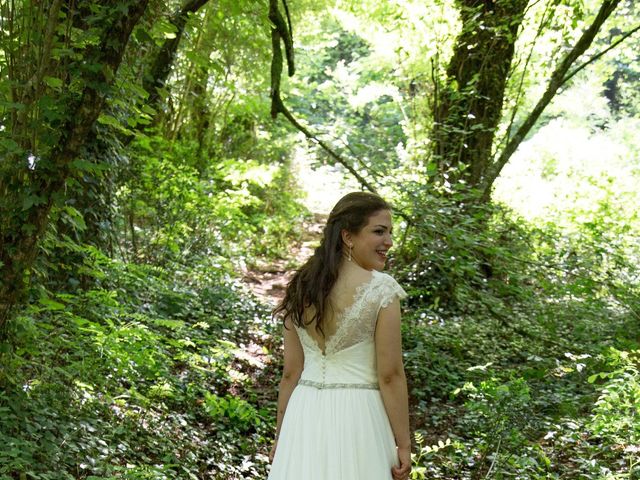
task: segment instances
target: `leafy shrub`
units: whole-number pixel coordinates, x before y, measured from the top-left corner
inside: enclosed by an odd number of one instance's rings
[[[610,358],[609,349],[635,351],[638,345],[636,260],[622,233],[608,230],[606,218],[568,230],[550,223],[540,227],[523,221],[502,207],[472,205],[454,191],[445,199],[407,187],[396,203],[403,219],[393,267],[410,294],[403,321],[403,343],[412,404],[412,421],[420,435],[414,459],[414,478],[519,478],[523,479],[574,478],[635,478],[637,455],[629,428],[636,423],[634,371],[611,366],[602,358]],[[614,373],[598,391],[585,380],[592,371]]]
[[[640,350],[626,351],[620,351],[612,348],[605,355],[607,362],[615,370],[597,373],[589,377],[589,382],[595,382],[599,378],[605,381],[599,388],[599,396],[594,407],[589,427],[593,433],[594,439],[604,446],[602,453],[615,459],[622,456],[628,466],[627,478],[640,478],[640,373],[639,369],[640,361]],[[610,471],[608,478],[613,475]]]
[[[201,267],[173,275],[159,267],[128,265],[106,259],[87,247],[96,260],[94,267],[102,272],[93,289],[84,292],[49,294],[25,310],[12,327],[10,339],[0,349],[3,368],[0,372],[0,478],[94,478],[161,479],[192,478],[200,472],[209,472],[216,478],[237,478],[263,471],[266,459],[258,453],[274,425],[267,410],[253,407],[257,395],[248,379],[257,372],[242,346],[253,342],[252,333],[267,313],[253,299],[239,297],[238,289],[222,272]],[[220,429],[224,423],[234,428]]]
[[[447,196],[431,194],[424,185],[405,185],[406,189],[399,197],[396,204],[401,219],[401,239],[395,259],[399,275],[410,290],[411,304],[436,312],[441,311],[464,313],[480,308],[493,315],[504,314],[503,302],[513,298],[524,297],[531,292],[526,287],[527,263],[530,259],[531,251],[526,242],[527,232],[522,223],[512,220],[509,212],[496,206],[479,204],[466,195],[458,194]]]
[[[205,255],[214,255],[233,259],[256,255],[282,255],[286,252],[290,238],[296,235],[296,219],[304,216],[304,209],[298,201],[287,163],[279,164],[266,164],[250,159],[217,159],[206,176],[188,161],[179,145],[170,145],[162,137],[139,138],[134,153],[138,160],[123,177],[117,197],[120,212],[118,229],[121,233],[118,237],[122,251],[136,261],[165,265],[169,262],[190,263]]]

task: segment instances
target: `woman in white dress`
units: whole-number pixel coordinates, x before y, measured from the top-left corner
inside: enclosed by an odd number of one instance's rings
[[[407,295],[394,279],[382,272],[391,243],[392,223],[390,206],[377,195],[357,191],[340,199],[329,216],[320,245],[309,260],[296,273],[289,284],[284,298],[273,312],[284,320],[284,368],[279,388],[276,439],[270,455],[272,462],[268,480],[407,480],[411,467],[407,385],[402,361],[399,300]]]

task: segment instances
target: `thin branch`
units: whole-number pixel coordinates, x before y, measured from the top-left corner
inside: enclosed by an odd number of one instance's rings
[[[62,0],[55,0],[49,11],[45,32],[43,51],[41,55],[40,63],[39,67],[32,77],[30,78],[25,86],[25,90],[28,92],[33,87],[37,92],[41,87],[41,83],[46,72],[50,64],[50,58],[55,30],[59,22],[59,13],[62,4]],[[39,96],[36,92],[35,97]]]
[[[494,457],[491,464],[489,469],[485,477],[485,479],[491,478],[490,477],[491,473],[496,464],[497,461],[500,448],[502,439],[502,434],[499,438],[495,453],[494,452]]]
[[[348,161],[343,158],[324,142],[318,138],[305,127],[299,123],[287,108],[286,108],[279,98],[280,102],[278,108],[278,112],[283,114],[295,128],[304,134],[307,138],[321,147],[335,160],[346,168],[358,181],[361,185],[371,192],[376,193],[375,188],[350,165]]]
[[[269,13],[269,20],[273,23],[274,27],[272,29],[272,41],[275,33],[278,38],[278,47],[280,40],[284,41],[288,68],[288,75],[293,76],[295,72],[292,31],[291,27],[286,24],[278,7],[278,0],[270,0]],[[283,0],[284,5],[287,9],[287,17],[288,15],[288,7],[286,7],[286,2]],[[280,63],[282,60],[282,55],[280,50]],[[279,76],[278,78],[278,88],[279,86]],[[274,49],[274,55],[276,53]]]
[[[282,0],[284,7],[287,20],[288,29],[289,35],[292,39],[293,37],[292,24],[289,10],[288,5],[286,0]]]
[[[275,119],[281,112],[293,126],[305,135],[308,139],[322,147],[331,157],[346,168],[359,182],[362,186],[372,192],[376,191],[371,184],[354,169],[352,165],[325,143],[296,120],[292,113],[288,110],[281,99],[280,88],[283,65],[283,57],[280,41],[282,40],[287,50],[287,60],[289,77],[294,74],[293,43],[291,36],[291,30],[287,27],[281,14],[278,9],[278,0],[270,0],[269,18],[273,24],[271,33],[273,53],[271,67],[271,116]]]
[[[563,81],[565,83],[580,71],[590,64],[594,62],[600,58],[611,50],[616,47],[625,40],[640,30],[640,24],[631,30],[626,33],[608,47],[602,51],[594,55],[588,60],[576,68],[566,75]]]
[[[367,164],[359,158],[358,154],[354,148],[344,140],[334,135],[329,134],[325,132],[325,136],[330,138],[333,141],[341,143],[344,149],[348,150],[352,157],[373,177],[377,180],[384,175],[373,167]]]
[[[616,8],[621,0],[604,0],[596,17],[593,22],[583,33],[578,41],[557,66],[552,75],[546,90],[514,136],[507,144],[498,158],[490,167],[481,185],[483,201],[489,199],[493,183],[516,150],[536,123],[543,112],[559,90],[567,81],[567,72],[576,61],[590,46],[599,30],[607,19]]]
[[[434,88],[433,101],[434,123],[433,129],[435,135],[440,135],[441,124],[440,109],[440,94],[437,70],[439,66],[439,46],[437,46],[435,55],[430,59],[431,73],[431,78]],[[438,164],[438,170],[440,168],[442,153],[442,142],[437,142],[437,152],[436,161]]]
[[[551,1],[545,8],[538,28],[535,36],[531,44],[531,48],[527,57],[522,73],[519,84],[514,107],[504,138],[500,141],[499,146],[506,142],[508,143],[510,139],[511,133],[517,112],[518,112],[518,106],[523,90],[523,86],[526,72],[532,57],[535,45],[538,39],[541,35],[546,24],[546,20],[545,19],[550,9]]]

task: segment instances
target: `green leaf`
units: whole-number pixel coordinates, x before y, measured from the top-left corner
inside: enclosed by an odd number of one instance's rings
[[[35,195],[29,195],[23,199],[23,210],[27,210],[31,208],[32,206],[36,205],[40,205],[44,203],[45,203],[46,199],[47,198]]]
[[[150,34],[143,28],[137,28],[134,33],[135,38],[142,43],[147,43],[153,40]]]
[[[21,110],[25,108],[25,104],[22,103],[12,102],[4,100],[0,100],[0,106],[4,108],[11,109]]]
[[[132,131],[121,124],[119,120],[115,117],[111,115],[106,114],[102,114],[98,117],[98,121],[100,124],[107,125],[113,127],[122,132],[131,135]]]
[[[63,310],[66,308],[64,304],[55,301],[45,297],[43,297],[39,299],[39,303],[44,306],[47,310],[55,310],[53,311]]]
[[[44,83],[50,87],[56,89],[60,89],[63,85],[63,80],[59,78],[47,76],[43,78]]]
[[[80,231],[84,231],[86,228],[86,224],[84,219],[81,213],[76,209],[70,206],[66,206],[64,209],[66,216],[64,217],[64,221],[72,226],[75,230]]]
[[[6,153],[15,154],[21,153],[23,150],[13,139],[9,138],[2,138],[0,141],[0,146]]]
[[[104,165],[95,163],[82,159],[77,159],[72,162],[72,166],[79,170],[91,172],[97,172],[107,170],[105,169],[109,168]]]
[[[98,122],[105,125],[109,125],[118,128],[122,128],[120,123],[116,118],[111,115],[105,114],[101,114],[98,118]]]

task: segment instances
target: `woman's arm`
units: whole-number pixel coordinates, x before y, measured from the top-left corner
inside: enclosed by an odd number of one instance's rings
[[[296,331],[289,321],[284,321],[287,328],[283,328],[284,344],[284,361],[282,377],[279,386],[277,409],[276,442],[273,447],[270,454],[270,459],[273,460],[273,456],[275,452],[284,414],[290,397],[297,384],[302,372],[304,364],[304,356],[303,349]]]
[[[395,438],[400,465],[394,468],[392,472],[395,479],[407,478],[411,468],[411,441],[409,424],[408,397],[407,383],[403,365],[400,321],[401,317],[399,300],[395,298],[391,304],[379,311],[375,335],[376,353],[378,380],[383,401]]]

